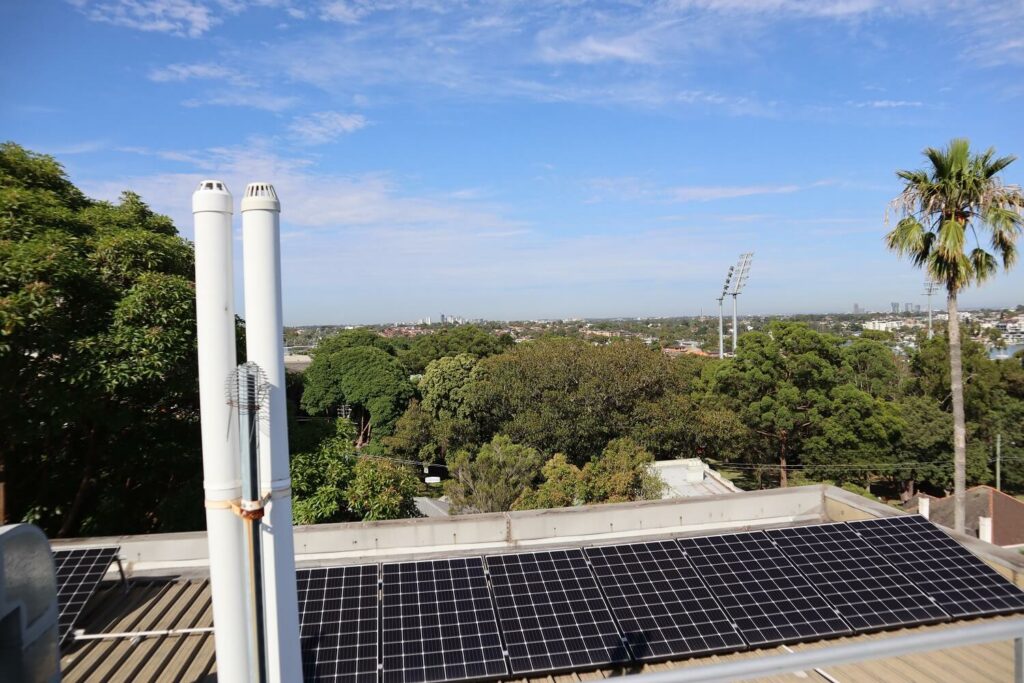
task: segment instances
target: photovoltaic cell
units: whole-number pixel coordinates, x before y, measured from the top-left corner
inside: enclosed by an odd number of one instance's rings
[[[382,674],[384,683],[429,683],[434,681],[473,680],[506,676],[508,672],[481,559],[474,557],[391,564],[383,564]]]
[[[823,596],[835,607],[847,623],[856,631],[862,631],[945,620],[949,616],[906,577],[846,524],[838,523],[768,530],[767,534],[779,545],[785,555]]]
[[[491,556],[486,558],[501,629],[505,637],[512,673],[516,675],[593,667],[630,660],[630,656],[580,549]]]
[[[59,610],[59,637],[61,644],[71,632],[86,604],[112,563],[116,560],[120,547],[113,546],[56,551],[53,553],[56,573],[58,606]]]
[[[1024,610],[1024,593],[950,537],[920,515],[873,519],[849,523],[850,527],[863,536],[872,547],[884,554],[889,561],[952,616],[961,617],[1004,613]]]
[[[847,634],[852,631],[830,605],[762,531],[706,537],[679,539],[680,546],[744,638],[753,647]]]
[[[378,669],[377,643],[378,633],[378,565],[360,565],[302,570],[297,571],[297,580],[300,632],[300,645],[305,681],[336,681],[348,683],[375,683]]]
[[[686,560],[680,548],[673,540],[612,546],[589,547],[584,550],[592,565],[594,573],[635,659],[646,660],[743,649],[745,644],[694,569]]]

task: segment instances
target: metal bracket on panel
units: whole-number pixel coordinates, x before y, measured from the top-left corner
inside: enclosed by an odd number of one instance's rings
[[[119,555],[115,560],[120,576],[122,588],[124,593],[127,594],[130,589],[122,561],[122,559]]]

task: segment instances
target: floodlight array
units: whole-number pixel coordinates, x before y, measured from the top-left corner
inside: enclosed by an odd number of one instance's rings
[[[733,296],[740,294],[748,279],[753,255],[752,251],[740,255],[740,259],[735,267],[730,269],[731,274],[735,268],[735,276],[732,281],[732,286],[728,293]]]

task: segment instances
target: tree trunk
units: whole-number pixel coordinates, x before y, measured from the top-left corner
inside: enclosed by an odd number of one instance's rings
[[[903,482],[903,486],[900,495],[901,502],[905,503],[911,499],[912,499],[915,494],[915,479],[905,479]]]
[[[785,446],[783,446],[780,452],[779,460],[780,464],[780,487],[784,488],[788,487],[787,464],[787,458]]]
[[[76,494],[59,530],[56,535],[61,538],[69,536],[77,529],[84,503],[95,482],[94,474],[95,470],[95,427],[91,427],[89,435],[88,446],[85,457],[86,461]]]
[[[0,526],[7,524],[7,511],[6,488],[6,460],[4,455],[4,451],[0,450]]]
[[[949,346],[951,377],[951,387],[954,427],[954,530],[963,534],[965,528],[966,448],[966,434],[963,389],[960,333],[957,309],[957,294],[955,290],[950,290],[947,297]]]

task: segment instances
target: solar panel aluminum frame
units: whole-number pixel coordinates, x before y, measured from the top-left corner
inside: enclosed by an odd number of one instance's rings
[[[588,547],[584,551],[598,584],[634,658],[638,661],[650,662],[746,650],[747,643],[694,567],[688,563],[682,550],[674,540],[664,540]]]
[[[610,665],[625,664],[634,660],[581,549],[580,548],[486,556],[499,626],[504,636],[511,676],[518,678],[535,674],[550,674],[566,671],[584,671]],[[549,649],[549,643],[560,643],[556,650]],[[557,586],[556,591],[548,591],[545,586]],[[545,653],[530,648],[544,646]],[[590,654],[605,653],[599,657]]]
[[[676,539],[685,556],[750,647],[758,648],[853,635],[853,630],[836,609],[807,579],[763,531],[754,531]]]

